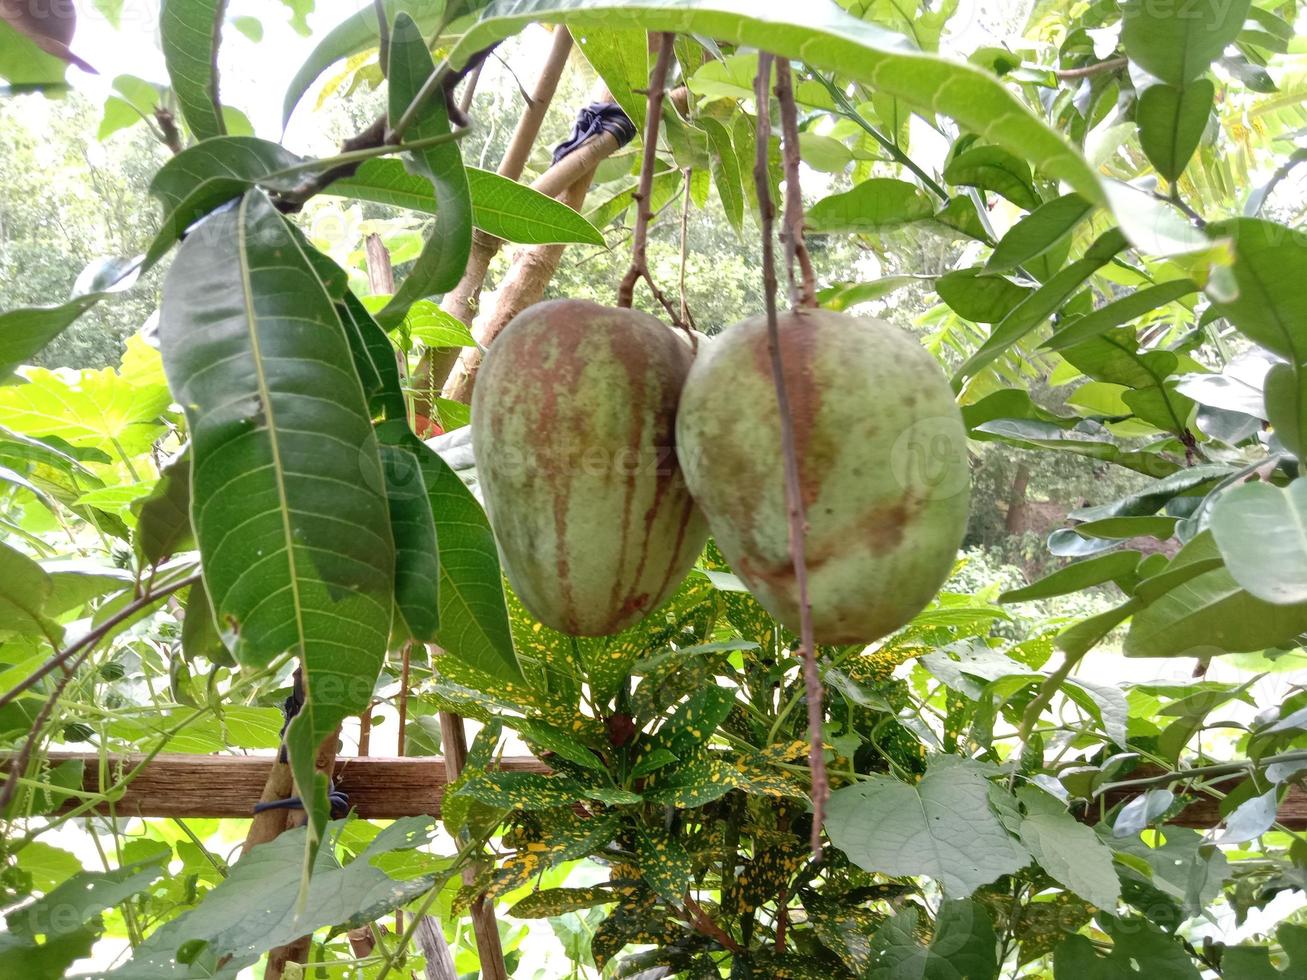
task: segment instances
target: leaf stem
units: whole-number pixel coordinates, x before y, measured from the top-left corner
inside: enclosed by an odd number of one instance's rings
[[[808,711],[809,753],[812,786],[813,820],[810,842],[814,858],[821,854],[821,836],[829,785],[825,764],[822,731],[824,717],[822,683],[817,662],[808,588],[805,542],[806,524],[799,473],[793,422],[783,368],[775,295],[777,288],[773,240],[774,206],[771,198],[769,168],[769,146],[771,131],[769,92],[773,55],[760,51],[758,73],[755,84],[758,114],[754,173],[762,234],[762,265],[770,360],[777,400],[789,522],[789,542],[799,600],[801,650]]]
[[[381,156],[424,149],[457,141],[468,135],[470,128],[415,140],[408,143],[386,144],[344,152],[330,157],[312,159],[266,174],[261,181],[268,181],[310,171],[327,170],[362,162]]]

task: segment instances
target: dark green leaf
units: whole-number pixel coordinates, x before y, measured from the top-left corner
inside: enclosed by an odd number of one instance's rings
[[[1199,980],[1200,975],[1185,950],[1157,926],[1144,918],[1121,919],[1111,915],[1104,915],[1098,921],[1114,943],[1107,957],[1099,956],[1093,944],[1084,936],[1072,935],[1058,947],[1055,954],[1054,973],[1055,980],[1129,980],[1134,977],[1150,980]]]
[[[1010,228],[997,244],[986,265],[989,271],[1004,271],[1013,269],[1048,252],[1066,240],[1074,230],[1093,210],[1093,206],[1078,194],[1068,194],[1040,205]]]
[[[0,541],[0,631],[58,637],[58,627],[48,621],[44,611],[45,602],[50,598],[53,587],[48,575],[33,559]]]
[[[691,857],[681,840],[664,830],[645,827],[641,829],[636,838],[636,852],[641,876],[645,883],[667,902],[679,907],[691,882],[693,869]]]
[[[1307,480],[1300,478],[1284,488],[1265,483],[1245,483],[1222,494],[1211,508],[1210,527],[1229,572],[1239,584],[1256,598],[1280,605],[1307,603]]]
[[[313,798],[316,748],[342,718],[365,708],[385,653],[391,620],[394,556],[382,471],[371,421],[336,309],[296,238],[262,192],[252,191],[235,208],[213,215],[182,245],[164,286],[160,333],[164,362],[175,397],[185,408],[192,440],[192,518],[219,627],[242,665],[261,666],[288,650],[300,651],[308,698],[286,737],[301,797]],[[320,831],[326,811],[315,808],[314,831]],[[296,300],[291,316],[286,297]]]
[[[1194,401],[1176,392],[1173,377],[1179,365],[1179,356],[1168,350],[1140,350],[1133,328],[1110,329],[1063,351],[1065,359],[1092,379],[1131,388],[1121,396],[1134,415],[1160,429],[1185,437],[1191,416],[1195,409]]]
[[[395,545],[394,592],[396,605],[412,639],[422,643],[432,642],[438,637],[440,565],[432,509],[417,454],[426,450],[411,433],[406,420],[399,417],[376,426],[385,481],[392,534]]]
[[[227,2],[223,0],[166,0],[160,12],[159,33],[167,70],[185,122],[198,141],[224,135],[226,131],[219,103],[217,57]]]
[[[1018,206],[1027,210],[1033,210],[1039,206],[1040,200],[1034,189],[1030,166],[1023,160],[1007,150],[997,146],[975,146],[962,152],[949,161],[943,172],[944,179],[951,184],[974,187],[999,194]]]
[[[1133,62],[1168,84],[1182,87],[1204,74],[1210,65],[1236,37],[1243,26],[1250,0],[1237,0],[1208,4],[1158,3],[1147,0],[1125,0],[1122,7],[1122,42],[1127,54]]]
[[[871,178],[853,186],[851,190],[829,196],[817,202],[808,211],[806,225],[813,232],[833,232],[866,233],[888,230],[933,216],[934,210],[932,200],[914,184],[891,178]]]
[[[731,227],[740,232],[743,220],[744,200],[741,178],[749,173],[748,166],[742,168],[725,126],[716,118],[704,116],[697,121],[707,134],[711,148],[711,169],[713,180],[722,203],[723,213]]]
[[[134,541],[138,552],[148,564],[156,564],[175,554],[195,548],[190,514],[191,470],[190,455],[188,447],[160,471],[160,478],[151,493],[133,504],[137,519]]]
[[[1034,786],[1023,786],[1016,791],[1024,813],[1018,831],[1021,842],[1045,871],[1062,885],[1097,907],[1107,909],[1114,909],[1120,896],[1120,883],[1114,868],[1112,854],[1091,828],[1075,819],[1061,802]]]
[[[1043,346],[1047,349],[1060,351],[1097,336],[1196,291],[1199,287],[1192,280],[1179,279],[1139,289],[1120,299],[1113,301],[1057,330]]]
[[[873,960],[866,976],[870,980],[994,980],[998,977],[997,941],[989,915],[981,904],[965,900],[950,900],[942,903],[936,918],[934,933],[928,945],[922,945],[918,909],[907,903],[877,930],[872,945]]]
[[[1161,176],[1173,183],[1183,172],[1199,143],[1209,120],[1215,96],[1215,84],[1209,79],[1201,78],[1181,88],[1165,84],[1152,85],[1140,95],[1136,111],[1136,122],[1139,127],[1140,142],[1145,154]]]
[[[470,190],[472,223],[487,233],[511,242],[529,244],[562,243],[605,244],[602,235],[589,221],[568,206],[529,187],[490,171],[467,167],[466,172]]]
[[[1054,572],[1037,582],[1023,588],[1004,592],[999,597],[999,601],[1005,603],[1021,602],[1067,594],[1112,581],[1131,580],[1141,557],[1138,551],[1120,551],[1071,564]]]
[[[464,272],[470,250],[472,229],[470,189],[457,144],[447,143],[408,153],[409,165],[433,184],[438,204],[437,219],[416,262],[387,306],[376,315],[379,322],[389,329],[399,322],[412,302],[432,294],[444,292],[456,285]],[[419,28],[409,15],[401,12],[396,18],[390,36],[389,97],[389,119],[392,125],[401,118],[436,67]],[[406,139],[419,140],[452,132],[443,98],[429,99],[407,132]]]
[[[986,275],[984,267],[971,267],[950,272],[936,280],[936,289],[941,299],[959,316],[976,322],[995,323],[1000,321],[1031,294],[1031,290],[1002,275]]]
[[[1215,237],[1229,237],[1233,241],[1235,258],[1232,270],[1239,294],[1233,300],[1213,298],[1213,306],[1250,339],[1294,364],[1307,364],[1307,244],[1298,233],[1280,224],[1255,218],[1239,218],[1208,225],[1208,232]]]

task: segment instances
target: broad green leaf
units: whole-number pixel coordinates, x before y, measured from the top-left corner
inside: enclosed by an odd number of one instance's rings
[[[1197,148],[1209,120],[1215,96],[1215,87],[1211,79],[1201,78],[1181,88],[1165,84],[1157,84],[1146,89],[1139,97],[1135,117],[1142,149],[1159,174],[1171,183],[1177,180]]]
[[[1211,486],[1234,472],[1233,467],[1220,463],[1207,463],[1188,467],[1145,485],[1139,490],[1106,504],[1080,508],[1072,512],[1071,517],[1081,521],[1093,521],[1115,516],[1143,516],[1155,513],[1170,501],[1179,496],[1194,493],[1203,493]]]
[[[1112,941],[1112,948],[1106,956],[1099,956],[1092,941],[1082,935],[1072,935],[1056,948],[1054,960],[1054,980],[1200,980],[1200,975],[1186,951],[1169,935],[1146,918],[1123,919],[1104,914],[1098,921]]]
[[[260,667],[288,650],[299,653],[308,697],[286,735],[300,796],[318,801],[312,811],[315,840],[325,822],[325,796],[315,793],[314,759],[318,745],[343,718],[366,707],[386,650],[392,608],[394,553],[382,469],[365,399],[336,309],[297,238],[261,192],[251,190],[234,209],[212,215],[182,245],[164,284],[160,339],[170,385],[186,412],[192,441],[192,520],[218,625],[240,663]]]
[[[1011,270],[1049,251],[1065,240],[1094,209],[1093,205],[1078,194],[1068,194],[1039,205],[1009,229],[996,245],[986,265],[988,272]]]
[[[115,458],[130,457],[146,452],[165,428],[158,420],[170,402],[168,391],[162,384],[133,385],[112,369],[84,370],[79,373],[32,368],[25,371],[25,383],[0,387],[0,424],[23,434],[60,439],[73,446],[99,449]]]
[[[977,322],[998,323],[1031,294],[1031,290],[1002,275],[986,275],[983,266],[953,270],[936,280],[936,290],[941,299],[956,313],[965,319]]]
[[[1042,347],[1047,349],[1060,351],[1090,339],[1166,305],[1198,290],[1199,286],[1190,279],[1180,279],[1146,287],[1105,305],[1057,330]]]
[[[1112,441],[1106,430],[1099,429],[1100,437],[1074,429],[1068,430],[1057,424],[1036,420],[1000,418],[981,423],[972,430],[972,438],[990,438],[1025,448],[1065,450],[1094,459],[1104,460],[1154,477],[1163,473],[1170,473],[1180,469],[1180,465],[1152,453],[1127,451]]]
[[[320,75],[334,63],[364,51],[378,44],[379,26],[375,3],[368,3],[326,33],[297,71],[288,86],[283,101],[283,128],[288,124],[295,107]],[[425,35],[432,31],[445,17],[445,3],[441,0],[382,0],[382,8],[389,24],[400,10],[412,15]]]
[[[943,172],[944,179],[950,184],[974,187],[999,194],[1018,206],[1027,210],[1034,210],[1039,206],[1040,200],[1034,189],[1030,166],[1023,158],[999,146],[977,146],[965,150],[949,161]]]
[[[399,323],[412,301],[449,290],[458,283],[465,269],[471,245],[472,222],[469,185],[457,144],[450,143],[408,153],[409,166],[432,183],[439,204],[435,223],[416,262],[387,306],[377,314],[378,322],[389,329]],[[400,119],[436,68],[420,29],[408,14],[401,12],[396,18],[390,36],[389,96],[388,113],[392,125]],[[415,141],[452,132],[443,98],[429,99],[409,129],[407,138]]]
[[[1204,74],[1210,65],[1237,36],[1242,27],[1249,8],[1249,0],[1235,0],[1206,4],[1158,3],[1147,0],[1125,0],[1122,9],[1122,43],[1131,61],[1168,84],[1181,88]]]
[[[472,223],[487,233],[511,242],[527,244],[572,243],[602,245],[605,241],[597,228],[570,207],[529,187],[493,172],[476,168],[467,168],[466,172],[471,196]]]
[[[1130,516],[1107,518],[1075,525],[1074,532],[1088,538],[1092,537],[1123,540],[1139,536],[1150,536],[1162,539],[1168,538],[1173,534],[1178,518],[1166,516]]]
[[[868,980],[995,980],[998,976],[997,941],[989,915],[983,906],[973,901],[954,899],[941,903],[930,941],[923,946],[919,910],[908,902],[876,931],[871,945],[872,961],[865,975]]]
[[[426,450],[411,432],[404,418],[389,420],[378,425],[377,432],[387,495],[392,535],[395,545],[394,590],[395,603],[412,639],[422,643],[432,642],[438,637],[440,565],[432,510],[417,454]]]
[[[1272,965],[1268,948],[1264,946],[1226,946],[1221,961],[1223,976],[1229,980],[1283,980],[1287,976],[1300,972],[1307,963],[1307,927],[1283,922],[1277,927],[1276,938],[1288,959],[1289,970],[1281,971]]]
[[[1156,427],[1183,437],[1187,431],[1191,415],[1196,407],[1193,401],[1175,390],[1174,376],[1180,363],[1176,353],[1166,350],[1139,350],[1134,329],[1122,328],[1109,330],[1062,351],[1064,358],[1090,378],[1131,388],[1121,396],[1136,416]]]
[[[256,846],[231,868],[229,875],[203,897],[197,906],[164,923],[134,950],[130,960],[105,975],[124,980],[176,980],[180,956],[199,954],[191,969],[205,969],[204,976],[232,976],[255,963],[266,949],[291,942],[302,934],[330,926],[348,928],[366,924],[428,891],[438,878],[433,874],[397,879],[386,872],[385,866],[431,841],[437,827],[431,817],[405,817],[381,830],[362,853],[342,868],[332,847],[322,847],[316,854],[303,908],[298,908],[301,860],[305,845],[305,831],[300,828],[288,830],[270,842]],[[342,820],[328,826],[333,838],[346,826]]]
[[[802,161],[817,171],[835,174],[842,173],[853,159],[853,153],[846,144],[830,136],[807,131],[799,133],[799,142]]]
[[[652,56],[646,31],[638,27],[606,27],[576,31],[576,42],[579,50],[605,84],[612,98],[635,125],[638,132],[643,133],[648,98],[643,91],[648,87],[652,66]]]
[[[66,59],[46,52],[30,37],[18,30],[17,26],[4,19],[0,19],[0,77],[8,81],[12,87],[25,86],[61,86],[64,82],[68,63]],[[67,46],[54,41],[66,52]],[[48,44],[54,39],[46,39]]]
[[[711,148],[711,170],[714,184],[717,188],[726,220],[738,234],[741,230],[743,221],[744,199],[741,179],[750,172],[748,164],[742,168],[725,126],[717,119],[705,116],[697,121],[707,134]]]
[[[1015,307],[994,327],[986,341],[957,371],[953,380],[955,390],[961,387],[963,380],[974,376],[1050,317],[1093,273],[1108,263],[1115,254],[1126,247],[1125,236],[1117,229],[1112,229],[1098,238],[1081,258],[1060,271]]]
[[[497,548],[483,508],[453,470],[435,452],[424,446],[417,457],[430,502],[440,548],[439,629],[436,640],[445,651],[487,674],[510,682],[523,680],[514,649],[505,602]]]
[[[1120,883],[1113,864],[1112,854],[1090,827],[1076,820],[1059,801],[1033,786],[1024,786],[1016,791],[1025,815],[1017,828],[1021,842],[1045,871],[1061,884],[1095,906],[1105,909],[1114,909],[1120,896]]]
[[[931,199],[914,184],[891,178],[871,178],[855,185],[851,190],[825,197],[808,210],[806,225],[813,232],[827,232],[868,233],[887,230],[934,216],[934,208]]]
[[[149,495],[132,505],[137,517],[137,524],[133,538],[137,551],[148,564],[156,564],[179,552],[193,549],[195,545],[190,516],[191,469],[189,449],[185,449],[161,471],[159,480]]]
[[[1239,292],[1234,299],[1213,297],[1213,306],[1250,339],[1294,364],[1307,364],[1307,244],[1297,232],[1277,223],[1255,218],[1237,218],[1207,226],[1213,237],[1229,237],[1233,242],[1235,257],[1232,272]]]
[[[1284,445],[1300,459],[1307,457],[1307,374],[1294,365],[1278,363],[1271,367],[1265,379],[1263,394],[1265,407],[1262,413],[1271,424]]]
[[[185,122],[198,141],[224,135],[226,131],[219,102],[217,59],[227,0],[165,0],[160,13],[159,31],[166,67]]]
[[[454,347],[469,347],[477,345],[467,325],[442,309],[434,301],[418,300],[410,307],[400,328],[412,338],[429,348]]]
[[[1258,599],[1281,605],[1307,603],[1307,480],[1299,478],[1284,488],[1261,482],[1243,484],[1222,494],[1211,508],[1210,527],[1229,572],[1242,588]]]
[[[1051,178],[1064,180],[1089,200],[1102,201],[1102,192],[1095,172],[1065,140],[1041,123],[996,77],[981,68],[913,50],[897,35],[854,18],[830,3],[797,9],[787,0],[698,0],[672,5],[654,0],[497,0],[484,9],[481,19],[466,32],[448,56],[452,67],[462,66],[477,52],[537,21],[579,27],[640,27],[646,30],[699,34],[724,42],[767,50],[781,57],[800,58],[814,68],[839,72],[873,87],[878,94],[897,98],[927,116],[938,113],[950,116],[968,129],[1022,157]],[[737,153],[747,160],[752,158],[737,146]]]
[[[945,756],[933,759],[921,781],[913,786],[891,776],[877,775],[834,792],[829,799],[825,825],[832,842],[863,870],[894,875],[927,875],[937,880],[950,895],[968,895],[977,888],[1024,866],[1027,858],[989,809],[988,784],[978,763]]]
[[[1227,568],[1218,568],[1201,574],[1171,589],[1134,615],[1125,643],[1126,655],[1138,657],[1205,657],[1230,652],[1250,652],[1296,641],[1297,636],[1307,630],[1307,604],[1277,605],[1258,599],[1242,589]]]
[[[1004,592],[999,597],[999,601],[1005,603],[1022,602],[1053,597],[1080,591],[1089,587],[1115,581],[1131,580],[1141,557],[1138,551],[1119,551],[1077,562],[1055,571],[1037,582],[1023,588]]]
[[[35,560],[0,541],[0,630],[54,637],[58,637],[58,627],[48,622],[43,607],[52,594],[53,585],[48,575]]]

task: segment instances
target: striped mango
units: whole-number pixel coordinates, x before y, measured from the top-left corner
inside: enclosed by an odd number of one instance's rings
[[[780,314],[778,323],[785,385],[793,419],[802,501],[807,521],[806,558],[815,637],[820,644],[869,643],[906,623],[933,598],[952,568],[968,517],[969,468],[964,427],[950,388],[936,361],[914,338],[884,322],[819,309]],[[799,630],[799,597],[791,558],[780,427],[765,316],[730,327],[699,355],[684,386],[678,417],[677,444],[682,470],[725,558],[761,604],[788,628]]]
[[[508,580],[526,607],[544,624],[571,635],[610,635],[633,624],[667,599],[692,566],[707,540],[706,522],[690,496],[674,452],[675,416],[681,389],[695,355],[673,329],[642,312],[565,299],[538,303],[519,314],[490,346],[474,388],[472,419],[474,449],[482,492]]]

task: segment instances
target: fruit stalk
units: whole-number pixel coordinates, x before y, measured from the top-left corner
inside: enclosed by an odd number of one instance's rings
[[[773,241],[774,206],[771,199],[768,169],[768,150],[771,133],[769,92],[773,57],[761,51],[755,89],[757,104],[757,132],[754,171],[762,236],[763,290],[768,329],[768,348],[778,405],[789,527],[789,543],[799,600],[801,653],[807,702],[813,821],[810,843],[815,860],[821,856],[821,834],[829,785],[825,766],[822,733],[824,717],[822,684],[817,665],[808,584],[805,545],[806,522],[801,491],[793,421],[782,365],[775,296],[777,287]]]

